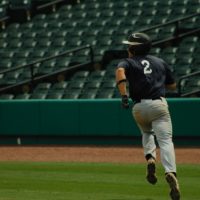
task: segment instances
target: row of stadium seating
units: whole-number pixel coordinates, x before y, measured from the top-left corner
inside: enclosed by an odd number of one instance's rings
[[[191,36],[182,40],[178,47],[176,46],[163,49],[159,48],[152,48],[151,54],[155,55],[164,59],[171,65],[175,73],[177,78],[182,76],[199,70],[200,59],[199,57],[200,49],[199,40],[197,36]],[[0,70],[10,69],[10,68],[21,65],[24,65],[32,61],[37,60],[45,56],[51,56],[52,52],[45,51],[45,49],[35,49],[35,51],[31,51],[26,49],[17,52],[11,49],[10,53],[6,51],[1,53]],[[59,69],[69,67],[71,63],[75,61],[73,56],[67,56],[59,58],[50,60],[39,64],[35,66],[34,70],[34,74],[47,74]],[[31,75],[30,69],[26,68],[11,72],[0,78],[0,85],[8,85],[16,83],[23,80],[30,79]],[[89,54],[89,50],[85,51],[82,56],[82,58],[79,52],[79,59],[81,58],[86,61],[86,59]]]
[[[49,82],[47,83],[41,83],[37,85],[32,94],[27,94],[17,95],[15,98],[18,99],[22,97],[27,99],[29,98],[34,99],[43,98],[41,99],[48,98],[58,99],[65,98],[75,98],[73,99],[82,98],[112,98],[117,96],[116,86],[114,74],[114,70],[111,71],[107,70],[102,70],[90,72],[90,71],[85,70],[83,71],[79,71],[74,74],[70,79],[69,81],[65,81],[54,83],[54,84]],[[1,98],[9,97],[9,95],[4,95],[0,97]],[[14,98],[14,97],[14,95],[10,95],[10,98]]]

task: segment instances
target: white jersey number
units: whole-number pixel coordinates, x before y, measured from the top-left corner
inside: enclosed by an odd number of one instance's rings
[[[152,68],[151,70],[149,61],[145,60],[142,60],[141,63],[144,67],[144,74],[151,74],[152,72]]]

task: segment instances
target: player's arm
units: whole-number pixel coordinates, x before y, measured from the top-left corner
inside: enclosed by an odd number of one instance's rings
[[[123,67],[119,67],[118,69],[117,67],[116,74],[116,81],[119,91],[122,96],[125,95],[127,95],[126,86],[126,82],[125,69]]]
[[[122,98],[122,107],[126,109],[130,108],[129,107],[129,102],[127,93],[126,88],[126,80],[125,69],[122,67],[118,67],[116,71],[116,82],[120,93]]]

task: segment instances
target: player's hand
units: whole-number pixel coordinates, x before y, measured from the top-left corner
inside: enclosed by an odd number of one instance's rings
[[[128,109],[129,107],[129,100],[127,95],[122,95],[122,99],[121,100],[122,106],[124,109]]]

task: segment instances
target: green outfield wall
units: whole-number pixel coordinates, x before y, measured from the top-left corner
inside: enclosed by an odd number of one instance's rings
[[[66,136],[81,137],[92,136],[96,137],[107,136],[115,137],[140,136],[140,133],[132,117],[131,109],[125,110],[121,108],[120,99],[102,100],[104,99],[97,99],[93,100],[7,100],[9,101],[1,100],[0,103],[0,136],[38,136]],[[179,98],[174,98],[172,99],[168,99],[169,107],[173,123],[174,137],[200,137],[200,99],[194,98],[187,98],[183,99]]]

